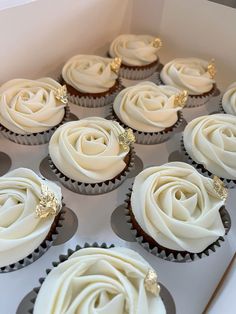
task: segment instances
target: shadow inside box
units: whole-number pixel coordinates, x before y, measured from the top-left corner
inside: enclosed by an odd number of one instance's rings
[[[3,152],[0,152],[0,176],[2,176],[7,173],[9,169],[10,169],[12,164],[12,160],[11,160],[10,156]]]
[[[139,174],[144,168],[144,166],[143,162],[139,156],[135,155],[134,160],[134,166],[133,168],[127,177],[127,179],[133,178]]]
[[[50,180],[54,181],[58,181],[57,177],[56,176],[51,169],[49,165],[49,160],[47,155],[40,163],[39,168],[39,170],[42,176],[47,179]]]
[[[183,152],[179,150],[174,150],[176,151],[171,152],[168,157],[168,162],[187,162],[187,158],[184,153],[185,152]]]
[[[176,308],[175,303],[172,296],[168,290],[163,284],[159,283],[160,287],[160,295],[163,302],[165,306],[166,310],[166,314],[176,314]],[[37,297],[37,293],[33,290],[32,290],[23,298],[19,305],[17,309],[16,314],[27,314],[32,313],[33,308],[33,304],[32,300],[33,300]]]
[[[80,119],[74,114],[70,112],[68,120],[71,121],[76,121]]]

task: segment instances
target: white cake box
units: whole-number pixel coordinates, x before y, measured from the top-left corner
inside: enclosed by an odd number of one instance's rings
[[[164,46],[160,52],[161,63],[164,63],[176,57],[201,57],[208,60],[215,58],[218,70],[217,79],[218,87],[222,90],[236,79],[236,64],[235,60],[236,44],[235,38],[236,20],[236,9],[203,0],[61,0],[39,0],[0,11],[0,35],[1,40],[0,59],[0,84],[12,78],[36,78],[46,76],[57,78],[63,65],[68,58],[78,53],[94,53],[104,55],[107,51],[110,41],[119,33],[146,33],[160,36],[163,40]],[[125,240],[126,236],[117,236],[124,231],[117,230],[116,219],[113,212],[124,200],[134,178],[130,178],[117,189],[107,194],[96,196],[88,196],[78,195],[64,188],[62,189],[65,203],[77,216],[79,224],[76,234],[67,242],[53,247],[37,261],[21,270],[6,274],[0,274],[0,313],[15,314],[19,304],[25,295],[38,285],[38,279],[45,276],[45,269],[51,267],[51,262],[57,260],[59,255],[65,253],[69,247],[74,249],[77,244],[83,245],[87,241],[127,246],[137,251],[146,258],[157,271],[160,281],[168,288],[175,300],[177,314],[198,314],[202,313],[235,251],[236,235],[235,223],[236,219],[236,190],[231,190],[226,206],[232,218],[232,228],[221,248],[206,258],[190,263],[179,264],[165,261],[146,252],[138,243]],[[9,155],[12,162],[11,169],[21,166],[29,167],[39,173],[40,162],[48,155],[47,144],[33,147],[16,144],[0,137],[0,150]],[[147,146],[135,145],[137,154],[145,166],[166,163],[171,152],[179,149],[181,134],[176,134],[172,139],[162,144]],[[184,110],[184,117],[188,122],[195,117],[213,112],[218,110],[219,97],[215,97],[208,105],[198,108]],[[98,109],[80,108],[72,104],[71,111],[81,118],[92,115],[107,115],[105,108]],[[232,301],[225,296],[225,314],[233,313]],[[209,312],[215,314],[221,313],[215,307]],[[11,1],[20,3],[30,1]]]

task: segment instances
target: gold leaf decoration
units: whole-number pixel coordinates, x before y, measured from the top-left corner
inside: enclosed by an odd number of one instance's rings
[[[132,129],[128,128],[130,129],[128,129],[124,132],[120,134],[118,138],[119,142],[119,143],[122,147],[125,151],[129,150],[130,145],[135,142],[135,137],[133,133]]]
[[[155,48],[159,48],[163,47],[163,43],[161,39],[159,38],[155,38],[152,42],[152,46]]]
[[[215,61],[213,58],[208,65],[207,70],[207,71],[212,79],[214,78],[217,72],[216,68]]]
[[[152,269],[149,269],[147,274],[144,280],[144,283],[145,289],[156,296],[158,296],[160,292],[160,287],[158,283],[157,276],[156,272]]]
[[[115,58],[114,58],[112,62],[110,64],[111,70],[117,74],[118,74],[119,70],[121,65],[122,59],[118,57],[117,57]]]
[[[219,177],[215,176],[213,178],[213,187],[215,191],[219,198],[223,200],[224,202],[227,198],[228,194],[228,189],[225,187],[223,182]]]
[[[174,103],[174,107],[184,107],[187,101],[188,97],[188,92],[185,90],[184,90],[179,93],[175,95]]]
[[[42,184],[41,188],[41,192],[40,201],[36,208],[36,216],[40,218],[46,218],[49,216],[56,216],[59,212],[61,208],[61,206],[57,199],[52,191],[50,191],[46,185]]]
[[[57,99],[63,103],[66,104],[68,103],[67,90],[66,85],[64,85],[62,86],[56,90],[56,96],[55,94],[56,99]]]

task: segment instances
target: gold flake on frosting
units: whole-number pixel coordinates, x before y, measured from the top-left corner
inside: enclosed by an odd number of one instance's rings
[[[67,90],[66,85],[64,85],[62,86],[56,90],[56,96],[55,94],[56,99],[57,99],[63,103],[66,104],[68,103],[67,92]]]
[[[132,129],[128,128],[128,129],[124,131],[126,132],[121,133],[118,138],[119,142],[119,143],[126,152],[129,148],[131,144],[135,142],[135,137],[133,133]]]
[[[117,74],[118,74],[121,64],[122,60],[120,57],[115,57],[111,63],[110,64],[111,70]]]
[[[219,197],[221,199],[225,201],[227,199],[228,193],[228,189],[226,188],[225,187],[223,182],[219,177],[215,176],[213,178],[213,186],[216,193]]]
[[[158,296],[160,292],[160,287],[158,283],[157,276],[156,272],[152,269],[149,269],[147,274],[144,280],[144,283],[145,289],[156,296]]]
[[[163,43],[161,39],[157,37],[158,38],[156,38],[151,42],[153,43],[151,43],[154,48],[159,48],[163,47]]]
[[[174,107],[184,107],[187,101],[188,97],[188,92],[185,90],[184,90],[179,93],[175,95],[174,103]]]
[[[215,61],[216,60],[212,59],[211,60],[207,67],[207,71],[212,79],[214,78],[217,72],[216,68]]]
[[[36,208],[36,213],[37,217],[42,218],[46,218],[49,216],[56,216],[59,212],[61,207],[58,201],[53,192],[49,190],[47,185],[42,184],[41,188],[41,192],[40,201]]]

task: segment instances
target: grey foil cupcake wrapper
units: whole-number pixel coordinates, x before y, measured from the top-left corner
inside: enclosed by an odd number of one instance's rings
[[[64,219],[65,211],[63,208],[65,206],[63,203],[63,206],[60,212],[60,216],[56,224],[56,227],[51,231],[52,233],[49,239],[43,241],[33,252],[23,259],[17,262],[0,268],[0,273],[6,273],[18,270],[23,268],[31,264],[37,260],[51,247],[53,243],[56,239],[59,233],[63,223]]]
[[[206,104],[215,94],[217,90],[216,85],[214,85],[212,89],[208,93],[200,95],[195,95],[197,96],[191,95],[189,95],[188,98],[187,102],[184,108],[194,108],[202,106]],[[162,81],[160,77],[160,73],[159,72],[159,76],[157,79],[157,85],[167,85],[162,82]]]
[[[129,189],[130,193],[128,193],[125,202],[125,212],[126,218],[132,234],[135,236],[136,240],[145,250],[154,255],[168,261],[182,263],[195,261],[207,256],[208,256],[213,252],[215,252],[218,247],[221,247],[221,243],[225,241],[223,237],[219,237],[216,241],[209,246],[202,252],[198,253],[194,253],[184,252],[184,254],[178,253],[177,251],[173,252],[169,252],[161,247],[151,247],[149,243],[145,241],[144,237],[139,235],[138,232],[133,225],[132,222],[129,209],[130,200],[132,189]],[[221,218],[225,229],[225,235],[227,235],[231,227],[231,220],[228,212],[224,207],[220,209]],[[172,250],[167,250],[170,251]]]
[[[100,183],[87,183],[79,182],[69,178],[62,173],[62,172],[58,170],[49,156],[49,165],[51,169],[63,186],[76,193],[90,195],[96,195],[100,194],[107,193],[115,189],[123,183],[127,178],[129,174],[134,166],[134,162],[135,152],[133,148],[134,147],[131,147],[130,152],[130,159],[128,164],[124,170],[114,178]]]
[[[112,103],[117,95],[124,87],[123,87],[120,78],[118,81],[118,84],[116,88],[113,92],[107,93],[107,95],[103,96],[91,97],[93,96],[83,96],[73,95],[68,92],[68,100],[74,104],[75,104],[82,107],[93,108],[103,107]],[[62,77],[60,76],[58,80],[61,84],[62,82]]]
[[[183,114],[180,110],[179,113],[178,119],[174,125],[170,127],[165,130],[158,132],[143,132],[132,129],[136,139],[136,143],[139,144],[148,145],[159,144],[164,142],[170,139],[171,137],[181,125],[183,122]],[[108,119],[117,121],[118,122],[125,128],[129,128],[130,127],[126,125],[121,121],[120,121],[116,115],[115,115],[113,110],[111,110],[111,114],[108,117]]]
[[[144,68],[140,67],[140,69],[135,69],[127,67],[124,65],[121,66],[119,72],[119,76],[125,79],[134,80],[141,80],[145,79],[154,74],[157,70],[159,66],[159,59],[158,62],[154,65],[153,66],[148,68]]]
[[[61,263],[65,262],[72,254],[79,250],[86,248],[98,248],[109,249],[115,247],[113,244],[109,245],[108,246],[105,242],[100,245],[96,242],[92,244],[86,243],[85,242],[84,246],[77,245],[75,249],[76,250],[69,249],[65,255],[60,255],[58,261],[52,263],[53,268],[51,269],[46,269],[46,275],[48,275],[54,267],[56,267]],[[161,287],[160,294],[160,296],[165,306],[166,310],[166,314],[175,314],[176,312],[175,304],[173,298],[170,293],[165,286],[160,283],[159,283]],[[33,314],[35,302],[36,302],[37,296],[46,277],[39,279],[40,286],[36,288],[33,289],[34,293],[34,297],[33,295],[31,301],[29,308],[30,309],[26,312],[29,314]]]
[[[183,137],[182,136],[181,143],[181,149],[187,159],[187,162],[192,165],[195,169],[203,175],[206,176],[213,178],[214,174],[212,173],[208,170],[201,164],[199,164],[193,160],[187,152],[184,145]],[[236,187],[236,180],[230,179],[228,179],[220,177],[220,180],[223,181],[224,185],[228,188],[231,189]]]
[[[68,121],[69,121],[70,110],[68,104],[65,108],[65,114],[62,121],[57,125],[48,130],[42,132],[29,134],[18,134],[11,131],[6,128],[2,125],[0,125],[0,131],[4,137],[8,138],[11,141],[19,144],[26,145],[37,145],[44,144],[48,143],[51,137],[57,128]]]

